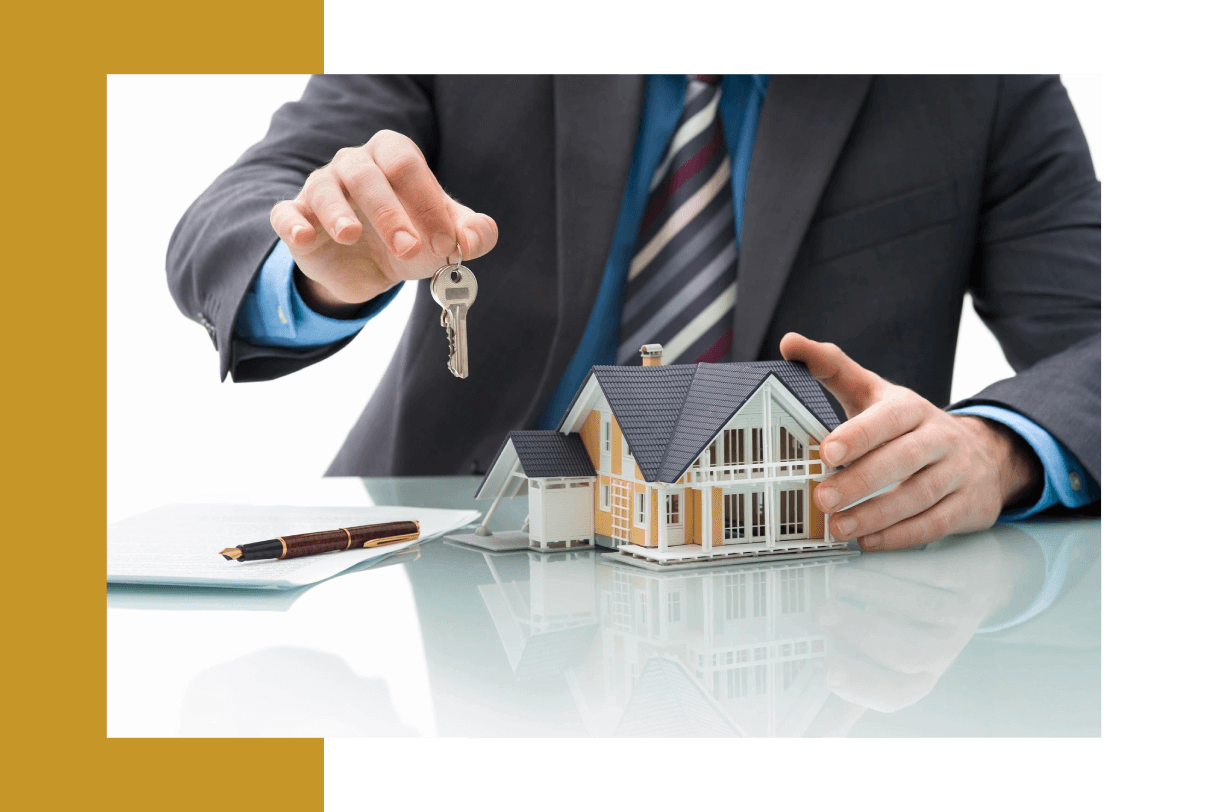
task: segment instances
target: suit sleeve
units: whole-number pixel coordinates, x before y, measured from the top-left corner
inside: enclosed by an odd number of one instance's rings
[[[1042,427],[1070,451],[1097,482],[1101,482],[1100,233],[1100,190],[1083,133],[1067,94],[1058,77],[1007,76],[1002,79],[983,182],[977,244],[971,286],[974,307],[1000,343],[1016,374],[949,408],[980,404],[1000,406],[1018,412]]]
[[[206,325],[218,350],[220,379],[230,374],[235,381],[267,380],[284,375],[328,357],[351,341],[352,336],[328,345],[301,348],[257,346],[239,337],[234,330],[241,301],[278,240],[268,219],[275,202],[294,198],[311,172],[329,162],[340,148],[365,144],[377,130],[392,129],[413,138],[431,165],[435,165],[436,125],[431,100],[431,80],[424,78],[393,76],[318,75],[311,78],[300,100],[283,105],[274,115],[265,138],[242,155],[234,165],[220,175],[187,210],[172,235],[167,254],[167,275],[170,292],[183,314]]]

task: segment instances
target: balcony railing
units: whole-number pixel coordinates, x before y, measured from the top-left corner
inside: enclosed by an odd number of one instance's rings
[[[708,465],[699,459],[686,472],[686,484],[751,480],[760,480],[772,477],[776,478],[797,477],[821,480],[824,475],[822,460],[775,460],[770,466],[761,461],[748,461],[729,464]]]

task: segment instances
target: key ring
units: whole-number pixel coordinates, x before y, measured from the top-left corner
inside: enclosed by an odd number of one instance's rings
[[[459,241],[455,239],[455,247],[457,251],[458,259],[456,265],[452,264],[451,257],[446,256],[446,266],[453,266],[453,270],[449,273],[453,282],[457,283],[461,281],[461,275],[459,270],[462,266],[462,262],[463,258],[460,246]]]

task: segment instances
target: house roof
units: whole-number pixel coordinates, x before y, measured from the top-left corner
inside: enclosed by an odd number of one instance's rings
[[[775,376],[829,432],[841,423],[817,381],[803,363],[787,361],[764,361],[760,362],[654,366],[594,366],[562,420],[564,424],[593,374],[607,399],[638,466],[649,481],[676,482],[720,430],[769,376]]]
[[[578,434],[565,435],[557,431],[549,430],[540,431],[530,430],[510,432],[488,469],[488,473],[480,485],[476,497],[492,497],[502,488],[507,496],[515,496],[524,493],[523,482],[508,479],[506,471],[495,471],[501,460],[506,463],[505,468],[509,470],[518,458],[524,476],[531,478],[562,477],[594,477],[596,472],[585,447]],[[493,479],[497,480],[493,488],[486,487]]]
[[[540,431],[511,431],[507,439],[513,443],[525,475],[531,478],[558,477],[594,477],[597,472],[579,435],[575,434],[568,435],[552,430]]]

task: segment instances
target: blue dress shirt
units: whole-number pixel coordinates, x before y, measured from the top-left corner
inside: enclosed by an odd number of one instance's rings
[[[643,113],[614,237],[597,298],[576,352],[533,428],[554,429],[593,364],[615,364],[628,267],[631,261],[650,180],[675,129],[687,89],[687,75],[653,75],[648,78]],[[366,303],[355,319],[332,319],[316,313],[303,302],[294,284],[293,261],[286,246],[279,241],[264,263],[237,313],[236,333],[257,346],[308,347],[333,343],[356,333],[397,295],[400,285]],[[1008,409],[977,404],[954,413],[973,414],[1006,424],[1027,441],[1044,466],[1045,480],[1043,492],[1036,505],[1004,513],[999,520],[1010,521],[1025,518],[1060,502],[1068,507],[1078,507],[1099,499],[1098,487],[1069,451],[1034,422]],[[741,249],[742,219],[746,184],[759,117],[769,78],[765,75],[726,75],[722,81],[719,107],[730,157],[736,231]]]

